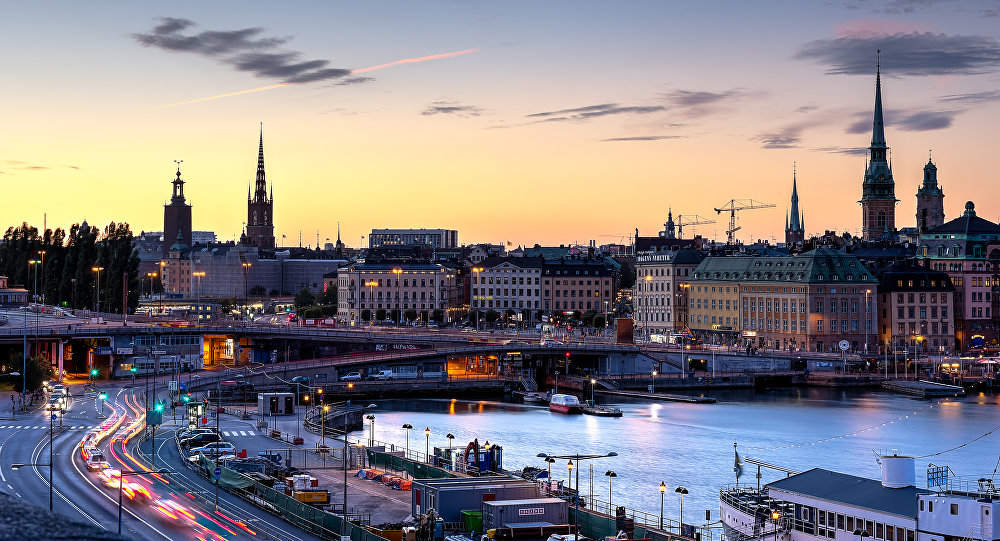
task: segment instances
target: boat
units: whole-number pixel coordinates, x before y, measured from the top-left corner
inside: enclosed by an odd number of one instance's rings
[[[745,462],[787,473],[787,477],[767,484],[762,487],[742,484],[724,486],[720,491],[721,520],[728,541],[854,541],[868,537],[872,541],[927,541],[957,539],[995,540],[1000,529],[994,527],[996,514],[1000,512],[1000,497],[991,477],[958,478],[948,466],[928,465],[926,473],[927,488],[915,487],[915,458],[898,455],[894,449],[892,453],[877,458],[882,471],[882,481],[818,468],[797,472],[751,459]],[[738,471],[742,472],[742,464],[737,456]]]
[[[550,399],[549,405],[550,411],[562,413],[582,413],[582,405],[576,396],[564,394],[553,394]]]
[[[616,407],[597,405],[592,400],[588,400],[582,408],[583,413],[596,416],[611,417],[622,417],[623,413],[621,409]]]

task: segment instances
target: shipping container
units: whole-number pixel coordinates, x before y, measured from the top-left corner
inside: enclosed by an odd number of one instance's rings
[[[534,524],[545,523],[555,525],[568,524],[568,503],[564,500],[557,498],[536,498],[530,499],[499,501],[483,501],[482,506],[482,519],[484,531],[505,526],[516,526],[520,524]]]
[[[416,516],[432,509],[446,522],[461,522],[461,511],[480,511],[482,501],[521,500],[539,497],[538,485],[529,481],[510,477],[478,477],[476,478],[454,478],[413,480],[411,491],[411,514]]]

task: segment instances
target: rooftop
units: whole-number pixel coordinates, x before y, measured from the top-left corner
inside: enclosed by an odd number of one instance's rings
[[[885,488],[880,481],[818,468],[815,468],[768,484],[767,488],[818,499],[915,519],[917,515],[917,495],[930,493],[930,491],[913,487],[899,488]]]

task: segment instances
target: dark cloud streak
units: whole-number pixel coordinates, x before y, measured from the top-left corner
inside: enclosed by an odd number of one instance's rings
[[[452,115],[464,117],[469,117],[480,116],[483,112],[479,107],[467,105],[461,105],[456,103],[443,101],[439,101],[431,104],[425,110],[421,112],[421,115],[428,116],[443,114],[448,115]]]
[[[529,118],[541,118],[535,122],[585,121],[599,117],[623,114],[648,114],[667,110],[664,106],[622,106],[616,103],[607,103],[576,108],[534,113],[525,116]]]
[[[827,67],[827,74],[871,75],[875,68],[875,50],[882,49],[882,72],[888,74],[913,76],[990,73],[1000,69],[1000,42],[991,37],[971,35],[966,36],[913,32],[877,35],[860,35],[818,40],[806,44],[793,57],[797,59],[814,61]]]

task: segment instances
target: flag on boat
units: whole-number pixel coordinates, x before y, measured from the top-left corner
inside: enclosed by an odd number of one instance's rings
[[[734,443],[734,453],[735,457],[733,470],[736,476],[737,483],[739,482],[739,478],[743,473],[743,461],[738,453],[736,447],[736,443]]]

